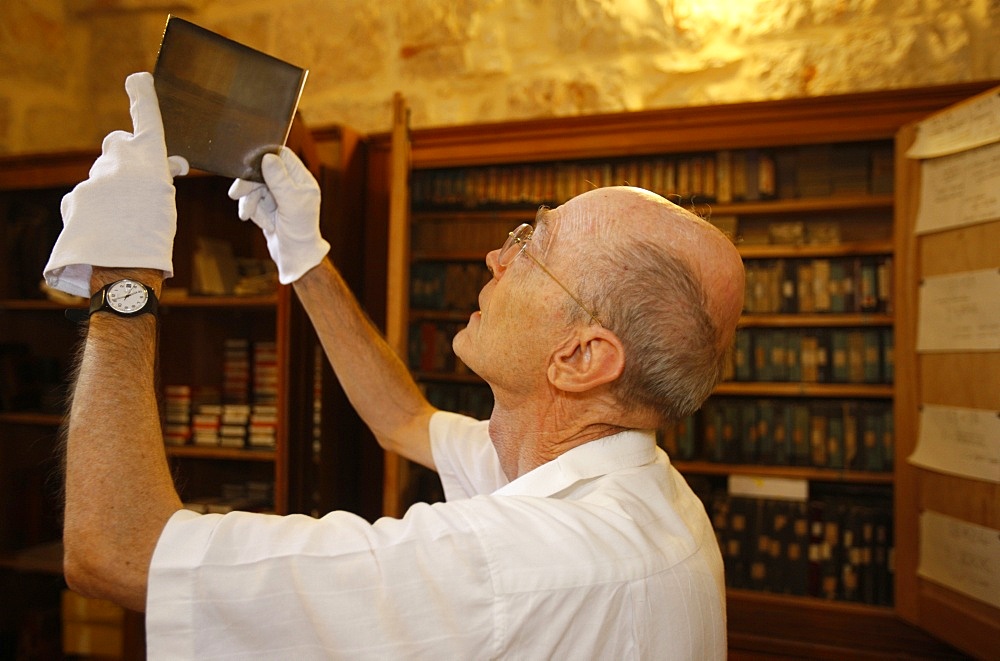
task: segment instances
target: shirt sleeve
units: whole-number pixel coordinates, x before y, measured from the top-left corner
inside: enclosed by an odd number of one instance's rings
[[[475,495],[492,493],[508,483],[489,435],[488,422],[449,412],[439,411],[432,416],[429,428],[433,458],[448,501],[470,498]]]
[[[186,511],[177,512],[165,526],[151,562],[146,618],[149,659],[180,659],[472,658],[484,650],[495,650],[493,599],[488,556],[470,524],[465,501],[459,504],[415,505],[403,519],[381,519],[374,524],[347,512],[334,512],[320,519],[299,515],[277,516],[236,512],[224,515],[200,515]]]

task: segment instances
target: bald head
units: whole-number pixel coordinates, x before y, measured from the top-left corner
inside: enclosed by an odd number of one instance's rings
[[[624,367],[619,378],[610,385],[623,411],[620,425],[643,426],[683,418],[699,408],[721,378],[742,306],[744,282],[743,262],[731,241],[721,231],[695,215],[646,190],[630,187],[610,187],[591,190],[540,217],[536,234],[553,266],[561,273],[571,274],[582,300],[597,313],[602,325],[616,335],[624,348]]]
[[[561,221],[605,242],[612,242],[626,249],[632,241],[643,241],[661,247],[683,261],[703,290],[706,309],[717,331],[716,343],[719,348],[727,348],[732,342],[737,322],[743,306],[744,286],[744,270],[742,260],[732,241],[717,228],[694,214],[649,191],[634,187],[618,186],[593,189],[572,199],[557,210],[561,215]]]

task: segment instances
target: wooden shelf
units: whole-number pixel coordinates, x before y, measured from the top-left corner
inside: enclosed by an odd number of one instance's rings
[[[952,660],[956,661],[969,658],[903,621],[894,607],[876,606],[857,603],[743,590],[727,590],[727,607],[730,650],[739,650],[729,656],[734,659],[781,659],[802,658],[836,660],[848,658],[880,659],[900,658]]]
[[[870,327],[893,326],[893,315],[870,313],[844,314],[834,313],[790,314],[747,314],[740,317],[739,327],[807,328],[816,327]]]
[[[161,306],[168,308],[268,308],[277,306],[278,300],[278,294],[238,296],[234,295],[218,296],[200,296],[190,295],[178,296],[168,294],[161,299]]]
[[[166,446],[166,452],[169,457],[194,459],[247,461],[266,462],[275,461],[276,455],[275,450],[267,449],[253,449],[193,446]]]
[[[857,384],[823,383],[724,382],[717,387],[714,394],[721,395],[753,396],[764,397],[839,397],[862,398],[892,398],[895,388],[890,384]]]
[[[510,208],[447,208],[415,210],[412,215],[412,222],[417,223],[445,221],[450,222],[486,222],[498,220],[508,220],[512,225],[522,222],[530,222],[534,220],[538,208],[542,203],[536,204],[526,204],[522,207]]]
[[[26,411],[24,412],[6,412],[0,413],[0,423],[30,426],[36,426],[57,427],[63,423],[64,419],[64,415],[55,413],[37,412]]]
[[[770,244],[754,244],[746,243],[738,245],[738,251],[744,259],[810,258],[837,257],[847,257],[861,255],[890,255],[893,250],[891,242],[887,241],[871,241],[867,242],[846,242],[834,244],[800,245]]]
[[[800,596],[740,589],[727,589],[727,601],[737,601],[747,604],[767,604],[794,607],[808,606],[809,608],[834,613],[877,616],[893,614],[892,608],[887,606],[878,606],[855,602],[831,600],[808,596]]]
[[[63,574],[63,547],[60,541],[30,547],[22,550],[5,553],[0,553],[0,567],[16,571],[58,575]]]
[[[775,466],[748,464],[735,464],[698,461],[672,461],[673,465],[683,474],[716,475],[724,476],[733,474],[794,479],[803,479],[813,481],[868,484],[892,484],[894,479],[892,473],[852,470],[806,467],[808,466]]]
[[[816,213],[832,211],[874,210],[883,209],[891,212],[894,202],[893,195],[846,195],[810,198],[781,199],[727,204],[711,204],[712,214],[745,216],[801,213]]]

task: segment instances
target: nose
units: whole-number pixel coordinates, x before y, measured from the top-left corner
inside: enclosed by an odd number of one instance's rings
[[[499,279],[506,269],[500,265],[499,260],[500,249],[495,249],[487,253],[485,261],[487,267],[494,279]]]

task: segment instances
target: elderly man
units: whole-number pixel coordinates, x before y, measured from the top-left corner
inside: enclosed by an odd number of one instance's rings
[[[384,447],[439,472],[448,502],[415,505],[401,518],[370,523],[343,511],[319,518],[251,514],[199,515],[182,509],[165,461],[154,387],[155,299],[170,272],[175,213],[172,178],[187,171],[184,160],[167,156],[151,76],[137,73],[127,80],[135,133],[111,133],[89,177],[63,201],[64,227],[45,272],[50,285],[95,295],[68,424],[64,571],[73,589],[145,611],[150,658],[531,658],[720,659],[726,656],[724,583],[720,553],[703,507],[655,443],[652,430],[662,421],[693,413],[716,385],[742,304],[743,269],[735,248],[716,228],[649,192],[629,187],[594,189],[518,228],[485,259],[494,276],[479,295],[480,308],[454,340],[455,352],[492,387],[496,405],[488,422],[437,410],[426,401],[405,368],[371,325],[329,260],[318,229],[319,189],[291,151],[264,157],[265,185],[236,180],[229,194],[239,200],[239,214],[261,226],[283,283],[293,283],[352,402]],[[126,246],[109,237],[135,234],[142,236]]]

